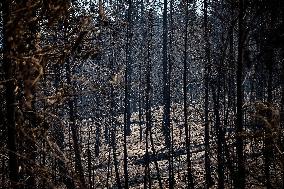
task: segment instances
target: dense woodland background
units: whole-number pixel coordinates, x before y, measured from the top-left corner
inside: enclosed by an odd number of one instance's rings
[[[284,100],[284,48],[284,0],[108,0],[2,0],[0,4],[1,13],[0,28],[1,32],[0,95],[0,188],[33,189],[118,188],[192,188],[252,188],[261,189],[284,188],[284,127],[283,122]]]

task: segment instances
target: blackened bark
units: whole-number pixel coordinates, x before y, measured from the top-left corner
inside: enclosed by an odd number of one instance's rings
[[[151,176],[150,169],[149,152],[149,141],[148,143],[149,137],[150,122],[151,116],[150,103],[149,99],[150,91],[150,73],[147,73],[150,71],[148,67],[150,66],[148,65],[147,66],[146,87],[146,123],[146,141],[145,158],[146,162],[145,169],[144,188],[151,188]],[[148,187],[146,186],[149,185]],[[148,63],[149,64],[149,60]]]
[[[35,172],[34,172],[32,167],[37,164],[36,163],[37,151],[36,143],[36,139],[32,133],[31,133],[29,138],[27,140],[27,146],[29,146],[29,153],[28,151],[27,157],[30,163],[29,164],[30,168],[27,171],[28,178],[26,182],[27,187],[32,189],[36,187]],[[29,46],[26,50],[31,52],[35,52],[37,50],[36,45],[36,34],[38,31],[38,25],[37,21],[31,21],[26,25],[28,25],[27,30],[29,34],[27,38],[25,43],[30,45]],[[31,107],[28,108],[26,113],[30,123],[30,131],[31,131],[37,127],[37,117],[34,98],[35,99],[36,98],[36,94],[35,87],[31,85],[30,89],[32,94],[31,97]],[[30,12],[29,17],[32,18],[36,17],[36,11],[34,10]],[[29,74],[29,77],[31,77],[31,74]],[[23,5],[26,6],[28,5]]]
[[[111,139],[112,155],[114,163],[115,173],[116,184],[118,188],[118,189],[122,189],[121,178],[120,180],[119,169],[119,163],[117,159],[116,148],[116,128],[118,124],[115,122],[114,113],[115,113],[114,111],[116,107],[115,98],[115,94],[114,87],[112,84],[110,87],[110,93],[111,97],[110,104],[110,113],[111,117],[110,121],[111,129]],[[115,59],[116,55],[115,51],[113,48],[112,50],[111,60],[110,63],[111,77],[113,77],[114,73],[114,64],[113,60]],[[113,38],[112,40],[114,40]]]
[[[162,60],[163,62],[163,106],[164,104],[163,110],[164,108],[163,115],[163,122],[162,124],[163,132],[165,139],[165,144],[168,149],[169,155],[169,184],[169,188],[172,189],[174,182],[173,184],[172,165],[171,148],[170,127],[170,82],[169,75],[168,52],[167,44],[168,42],[168,26],[167,11],[168,1],[164,0],[163,15],[163,46],[162,50],[163,56]]]
[[[144,184],[144,188],[147,188],[147,181],[149,183],[149,187],[148,188],[151,188],[152,184],[151,180],[150,167],[149,168],[150,163],[149,150],[148,152],[149,144],[149,138],[150,136],[151,148],[152,152],[155,157],[156,151],[154,145],[151,128],[152,128],[152,114],[151,110],[152,94],[151,77],[152,71],[151,50],[152,46],[153,28],[153,10],[151,9],[149,13],[149,32],[148,36],[147,53],[146,77],[146,93],[145,97],[147,98],[145,99],[146,105],[146,149],[145,158],[146,162],[145,171]],[[155,167],[156,168],[157,176],[159,184],[159,188],[162,189],[162,184],[160,172],[159,168],[158,163],[155,159],[154,161]]]
[[[126,135],[129,136],[131,132],[130,123],[131,113],[130,108],[131,108],[130,104],[131,90],[131,84],[132,64],[132,54],[131,56],[132,50],[132,25],[133,25],[132,20],[133,3],[132,0],[129,0],[129,5],[127,17],[128,26],[127,27],[127,31],[126,53],[126,58],[125,77],[125,97],[124,102],[125,104],[124,121],[126,129]]]
[[[224,163],[223,150],[224,152],[223,145],[223,138],[224,140],[223,132],[221,126],[220,114],[219,110],[220,106],[219,107],[220,101],[219,96],[219,92],[220,90],[218,86],[217,88],[217,92],[216,92],[213,87],[212,89],[214,105],[215,122],[215,126],[217,138],[217,165],[218,183],[218,189],[224,189],[224,176],[225,178],[224,171]],[[220,79],[220,75],[219,74],[219,77]],[[220,83],[220,81],[217,82]],[[219,86],[218,83],[217,85]],[[222,73],[218,73],[220,74]]]
[[[190,145],[191,141],[190,136],[190,128],[188,125],[188,110],[187,105],[188,107],[187,100],[187,73],[188,75],[187,71],[188,67],[187,68],[188,54],[188,33],[189,9],[189,0],[186,0],[185,9],[185,22],[184,41],[184,58],[183,62],[184,66],[183,75],[183,97],[184,107],[183,111],[184,115],[184,124],[186,140],[187,164],[187,182],[188,188],[193,189],[194,187],[192,171],[191,162],[191,156]]]
[[[282,79],[281,86],[282,89],[281,94],[281,106],[282,118],[280,115],[280,129],[284,129],[284,119],[283,115],[284,109],[284,82]],[[284,78],[284,48],[283,46],[281,50],[282,54],[282,69],[281,74],[282,76],[280,77]],[[282,133],[280,141],[280,150],[281,148],[283,153],[284,149],[284,133]],[[284,169],[282,169],[282,188],[284,188]],[[282,155],[282,162],[284,162],[284,155]],[[283,19],[284,17],[284,10],[283,12]]]
[[[79,142],[78,135],[78,126],[76,125],[75,112],[75,99],[71,97],[68,102],[69,111],[70,125],[73,143],[74,152],[75,156],[75,169],[79,177],[81,183],[81,187],[84,188],[86,188],[85,180],[84,176],[84,172],[82,164],[81,157]],[[66,76],[67,84],[71,87],[75,88],[75,87],[71,80],[71,71],[69,58],[66,63]]]
[[[238,41],[238,51],[237,72],[237,100],[236,131],[236,145],[237,169],[236,180],[234,184],[235,188],[239,188],[241,189],[245,188],[245,174],[243,144],[243,140],[242,136],[243,130],[243,111],[242,107],[243,103],[243,89],[242,85],[243,71],[243,55],[244,33],[244,11],[243,0],[239,0],[239,15],[238,22],[239,26]]]
[[[5,75],[6,83],[6,121],[8,138],[7,143],[8,154],[9,160],[8,159],[9,175],[10,183],[9,187],[14,188],[18,188],[17,184],[19,180],[18,167],[17,149],[16,144],[17,146],[16,137],[16,120],[15,115],[16,99],[15,88],[16,90],[15,73],[15,62],[10,59],[11,55],[12,57],[11,41],[7,40],[13,38],[13,33],[10,28],[13,27],[9,23],[11,17],[10,13],[11,9],[10,1],[4,0],[2,3],[3,27],[3,64]]]
[[[100,139],[101,135],[100,137],[101,133],[101,126],[100,124],[96,126],[95,142],[95,157],[98,157],[100,152],[100,146],[101,144]]]
[[[169,38],[169,48],[168,48],[170,52],[168,54],[168,66],[167,81],[167,85],[166,104],[166,115],[167,119],[166,120],[169,130],[169,134],[168,136],[170,140],[168,154],[169,152],[169,157],[168,161],[169,163],[168,167],[169,175],[169,189],[174,188],[175,183],[175,179],[174,174],[175,176],[174,167],[174,157],[173,159],[174,153],[173,155],[174,149],[173,126],[173,124],[171,124],[171,119],[170,114],[171,109],[170,105],[171,101],[171,91],[170,93],[171,87],[171,78],[174,60],[173,51],[174,53],[173,44],[173,34],[174,30],[173,23],[174,25],[173,16],[173,0],[170,0],[170,17],[169,22],[170,24],[169,29],[170,27]]]
[[[151,182],[150,164],[149,157],[149,133],[151,125],[151,106],[150,102],[151,84],[151,64],[150,49],[151,31],[152,33],[151,26],[150,27],[150,31],[149,36],[150,36],[148,41],[147,48],[147,56],[146,75],[146,95],[145,93],[146,100],[145,98],[146,106],[146,110],[145,108],[146,114],[146,148],[145,157],[146,161],[145,170],[145,175],[144,188],[146,189],[147,187],[147,185],[149,185],[148,188],[151,188],[152,183]],[[149,18],[150,22],[150,26],[152,23],[151,18]],[[151,14],[152,14],[152,12],[148,13]]]
[[[271,148],[272,148],[270,142],[271,144],[271,136],[272,134],[269,128],[265,127],[264,146],[264,170],[266,181],[266,185],[267,189],[268,189],[272,188],[271,183],[270,166],[272,162],[271,162],[273,158],[273,152]],[[269,47],[265,47],[265,49],[264,56],[265,56],[264,60],[268,70],[267,91],[267,102],[271,105],[273,101],[272,90],[272,82],[273,76],[272,78],[273,70],[273,57],[272,59],[273,54],[273,50]],[[271,118],[269,116],[268,121],[269,122],[271,122]]]
[[[166,0],[164,0],[163,19],[163,47],[162,51],[163,55],[162,59],[163,63],[163,103],[164,107],[163,120],[163,125],[162,123],[163,128],[163,132],[165,139],[165,144],[169,149],[170,147],[170,87],[169,79],[168,60],[168,50],[167,46],[168,40],[168,26],[167,11],[168,1]]]
[[[111,140],[112,148],[112,152],[115,170],[115,174],[116,182],[118,189],[122,189],[121,178],[120,180],[119,169],[119,163],[117,159],[116,150],[116,125],[114,122],[112,125],[112,129],[111,134],[112,132],[111,136],[112,134]]]
[[[160,172],[157,160],[156,159],[155,157],[154,162],[155,167],[157,174],[157,178],[159,183],[159,187],[160,189],[164,188],[162,186],[162,181]],[[153,125],[150,125],[150,132],[149,130],[150,134],[149,132],[150,135],[151,149],[153,153],[154,156],[156,157],[157,152],[156,152],[154,144],[152,132],[151,127]]]
[[[1,182],[1,186],[5,186],[5,173],[4,175],[5,171],[6,164],[5,166],[6,162],[5,157],[4,157],[0,160],[2,160],[1,163],[2,163],[1,168],[2,173]]]
[[[56,163],[58,166],[59,173],[60,177],[59,179],[65,184],[68,189],[74,188],[75,186],[75,184],[73,178],[72,179],[70,175],[68,175],[68,171],[65,163],[62,159],[58,159],[57,158]],[[56,140],[55,141],[61,151],[64,152],[65,145],[64,142],[64,132],[62,127],[59,123],[55,123],[56,129],[53,134],[54,134]],[[55,89],[58,90],[59,88],[60,79],[61,71],[61,66],[57,64],[54,67],[54,71],[55,75],[54,84]],[[58,113],[58,110],[55,108],[56,113]]]
[[[111,166],[110,167],[111,159],[111,144],[109,147],[108,158],[107,173],[106,184],[106,188],[108,189],[109,187],[109,182],[110,176],[111,170],[110,172]]]
[[[93,127],[90,124],[88,132],[88,137],[87,152],[87,160],[88,164],[87,166],[88,172],[88,176],[89,188],[92,189],[93,187],[92,172],[93,167],[92,164],[92,155],[90,145],[92,144],[90,144],[92,129],[93,131]]]
[[[140,48],[141,56],[142,61],[141,62],[139,65],[139,104],[139,125],[140,129],[139,133],[140,137],[140,143],[142,140],[143,135],[143,131],[142,127],[144,119],[143,117],[144,99],[144,84],[142,75],[143,73],[143,66],[142,62],[146,61],[145,60],[144,51],[146,44],[145,44],[147,32],[146,27],[145,11],[144,2],[145,1],[141,0],[141,31],[142,39]]]
[[[130,125],[130,119],[131,115],[130,108],[130,96],[131,76],[131,70],[132,58],[131,54],[132,48],[131,49],[132,43],[132,13],[133,5],[132,0],[129,0],[129,5],[127,17],[128,24],[127,31],[126,53],[126,57],[125,78],[125,91],[124,106],[125,104],[124,111],[124,123],[123,144],[123,152],[124,156],[123,159],[124,165],[123,163],[124,173],[125,183],[124,187],[127,189],[129,188],[128,183],[129,178],[128,173],[128,162],[127,141],[127,136],[129,136],[131,132]]]
[[[93,167],[92,166],[92,156],[90,148],[90,144],[88,144],[87,153],[88,169],[89,188],[92,189],[93,187],[92,172]]]
[[[209,130],[209,117],[208,119],[209,113],[209,77],[211,66],[210,67],[211,62],[210,53],[209,32],[208,27],[208,1],[204,0],[204,28],[205,48],[205,66],[204,81],[205,93],[204,112],[205,136],[204,135],[205,149],[205,170],[206,188],[210,188],[213,184],[213,181],[211,175],[211,167],[209,153],[210,155],[210,150],[209,137],[210,139]]]

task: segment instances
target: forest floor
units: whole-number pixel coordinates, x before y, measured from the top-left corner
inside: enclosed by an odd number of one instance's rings
[[[143,120],[139,125],[139,119],[138,112],[134,112],[131,117],[131,133],[127,138],[128,165],[129,179],[129,184],[130,188],[144,188],[144,180],[146,160],[145,158],[146,148],[146,127]],[[164,143],[164,137],[162,133],[162,107],[160,106],[152,109],[152,123],[151,132],[153,139],[153,147],[150,140],[150,135],[148,140],[149,146],[148,150],[150,155],[149,156],[152,188],[159,188],[157,169],[154,162],[157,161],[161,180],[164,188],[168,188],[168,169],[169,161],[168,150]],[[187,165],[186,156],[184,126],[182,106],[178,104],[173,104],[174,109],[171,112],[171,119],[173,151],[172,155],[173,159],[173,166],[175,182],[175,188],[186,188],[186,177],[187,173],[186,169]],[[198,111],[199,107],[189,107],[189,122],[191,138],[191,149],[192,171],[194,182],[196,188],[204,188],[205,184],[205,177],[204,156],[205,152],[204,139],[204,127],[202,124],[202,114]],[[104,127],[99,124],[94,124],[91,132],[94,137],[100,127],[100,141],[99,156],[92,155],[93,168],[95,179],[100,182],[95,183],[95,188],[117,188],[114,163],[113,158],[113,148],[107,140],[103,133],[105,132]],[[116,128],[116,154],[118,162],[119,172],[122,186],[124,182],[123,159],[124,155],[123,150],[123,115],[117,118],[118,125]],[[210,146],[211,170],[212,178],[215,184],[210,188],[217,188],[217,156],[216,139],[211,139]],[[81,141],[88,141],[82,146],[87,146],[87,142],[93,146],[96,142],[95,137],[89,138],[87,134],[90,129],[90,125],[87,124],[81,129],[82,137]],[[86,151],[83,154],[83,159],[84,167],[88,167],[88,157]],[[224,175],[229,175],[229,171],[226,167]],[[261,188],[260,186],[254,187],[252,184],[250,188]],[[152,146],[156,153],[153,154]],[[226,135],[227,140],[232,143]],[[93,148],[91,151],[95,151]]]
[[[146,143],[146,126],[144,120],[140,125],[138,112],[134,112],[131,117],[131,134],[127,138],[128,165],[129,177],[129,182],[130,188],[143,188],[144,184]],[[152,109],[152,123],[151,132],[153,139],[153,145],[156,153],[153,154],[150,138],[150,134],[148,140],[149,146],[148,150],[150,155],[150,165],[152,184],[152,188],[159,188],[158,182],[157,171],[155,164],[155,160],[157,161],[164,189],[167,188],[168,172],[168,150],[164,143],[164,137],[162,133],[162,107],[160,106]],[[182,106],[176,104],[173,106],[176,110],[171,112],[171,117],[173,152],[173,164],[175,183],[175,187],[180,188],[185,188],[186,168],[185,134],[182,113]],[[190,107],[189,110],[189,124],[191,132],[191,146],[192,156],[191,154],[193,174],[196,186],[202,188],[204,180],[204,142],[203,134],[204,132],[201,122],[202,115],[195,115],[199,112],[193,112],[194,108]],[[96,179],[100,181],[99,183],[95,183],[97,188],[107,188],[107,184],[111,188],[116,188],[115,172],[114,167],[112,149],[111,145],[106,140],[103,134],[101,134],[100,141],[100,152],[98,157],[93,157]],[[119,125],[116,132],[116,153],[119,164],[119,172],[122,182],[124,173],[123,170],[123,115],[117,118]],[[87,133],[89,128],[86,127],[81,130],[83,133]],[[81,135],[87,138],[80,141],[89,141],[86,134]],[[87,157],[85,152],[84,160],[83,163],[87,163]],[[100,125],[94,125],[94,130]],[[99,132],[104,133],[104,129]],[[91,141],[93,145],[96,141]],[[85,146],[87,144],[81,144]]]

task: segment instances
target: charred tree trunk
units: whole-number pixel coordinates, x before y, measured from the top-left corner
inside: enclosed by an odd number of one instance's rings
[[[189,0],[186,0],[185,7],[185,22],[184,41],[184,50],[183,75],[183,100],[184,106],[183,110],[184,118],[184,124],[186,141],[187,163],[187,185],[189,189],[193,189],[194,187],[192,171],[191,162],[191,157],[190,144],[191,142],[190,135],[191,137],[190,128],[188,125],[188,110],[187,105],[188,107],[187,100],[187,91],[188,93],[187,86],[187,72],[188,66],[187,68],[188,54],[188,33],[189,9]]]
[[[173,182],[172,167],[171,147],[170,128],[170,82],[169,75],[168,52],[168,47],[167,49],[168,43],[168,21],[167,17],[168,13],[167,11],[168,1],[164,0],[163,15],[163,47],[162,51],[163,55],[162,62],[163,60],[163,121],[162,125],[163,129],[163,133],[165,138],[165,144],[168,150],[169,156],[169,184],[169,188],[172,189],[174,184]]]
[[[164,0],[163,19],[163,47],[162,51],[163,55],[162,59],[163,63],[163,103],[164,107],[163,120],[163,125],[162,123],[163,128],[163,132],[165,139],[165,144],[169,149],[170,147],[170,100],[169,77],[168,58],[168,52],[167,48],[168,44],[168,26],[167,11],[168,1],[166,0]]]
[[[204,79],[205,95],[204,114],[205,134],[204,138],[205,144],[205,170],[206,188],[210,188],[213,184],[213,181],[211,175],[211,166],[209,154],[210,154],[210,146],[209,142],[210,138],[209,130],[210,132],[209,123],[209,84],[210,80],[209,77],[211,68],[210,45],[209,39],[208,20],[208,1],[204,0],[204,28],[205,48],[205,68]]]
[[[154,145],[151,128],[152,128],[152,114],[151,110],[152,94],[151,78],[152,70],[151,52],[153,33],[153,10],[151,9],[149,13],[149,32],[148,36],[147,53],[146,77],[146,100],[145,98],[146,106],[146,148],[145,159],[146,157],[145,175],[144,188],[147,188],[147,181],[149,184],[149,188],[153,187],[152,186],[150,168],[150,160],[148,148],[149,148],[149,140],[150,138],[151,145],[151,149],[154,156],[155,156],[156,152]],[[159,188],[162,189],[162,183],[159,168],[158,163],[155,159],[154,162],[157,173],[157,175],[159,183]]]
[[[219,87],[217,87],[217,92],[216,89],[214,90],[215,87],[212,88],[212,89],[214,105],[215,122],[215,126],[217,138],[217,165],[218,183],[218,189],[224,189],[224,163],[223,150],[224,152],[223,143],[224,145],[223,138],[224,140],[223,132],[221,126],[221,122],[219,109],[220,107],[219,91],[220,91]],[[217,85],[221,82],[219,80]],[[221,75],[217,76],[220,77],[220,76]]]
[[[18,168],[18,164],[16,134],[16,119],[15,114],[16,100],[16,96],[15,92],[16,86],[15,69],[16,63],[10,59],[13,53],[11,46],[11,42],[9,39],[13,38],[13,34],[12,27],[11,23],[9,24],[11,17],[11,6],[10,1],[4,0],[2,3],[3,25],[3,64],[5,75],[6,83],[6,120],[8,140],[7,141],[8,156],[9,160],[8,161],[9,175],[10,183],[9,187],[14,188],[18,188],[17,184],[19,180]]]
[[[150,166],[149,153],[149,133],[151,125],[151,104],[150,100],[151,90],[151,65],[150,48],[150,44],[151,40],[152,30],[151,25],[149,31],[150,29],[149,36],[150,36],[148,40],[147,49],[147,55],[146,74],[146,91],[145,95],[146,99],[145,98],[146,106],[146,110],[145,108],[146,114],[146,142],[145,157],[146,161],[145,170],[145,174],[144,189],[149,188],[150,189],[152,187],[151,178]],[[150,24],[150,26],[152,21],[151,19],[152,15],[149,15],[150,19],[149,17]],[[152,12],[148,13],[151,14],[152,14]]]
[[[64,183],[68,189],[74,188],[75,186],[75,184],[73,178],[72,179],[70,175],[68,175],[68,171],[65,163],[62,159],[58,158],[56,161],[56,165],[57,164],[60,177],[60,181]],[[64,152],[65,144],[64,138],[65,140],[64,132],[62,127],[58,121],[57,121],[53,124],[55,124],[55,130],[53,134],[54,134],[55,141],[61,151]],[[57,92],[59,88],[59,86],[61,73],[61,69],[62,67],[58,64],[57,63],[54,67],[55,78],[54,81],[54,86],[56,90]],[[59,112],[59,111],[56,106],[55,109],[55,114],[58,114]]]
[[[126,57],[125,78],[125,85],[124,112],[124,131],[123,136],[124,134],[123,143],[123,150],[124,156],[123,160],[124,164],[123,165],[124,173],[125,183],[124,187],[127,189],[129,188],[128,184],[129,180],[128,167],[128,162],[127,141],[127,136],[129,136],[131,132],[130,123],[131,112],[130,109],[130,98],[131,74],[132,54],[131,56],[132,50],[132,18],[133,4],[132,0],[129,0],[129,5],[127,17],[128,24],[127,28],[127,32],[126,53]]]
[[[139,86],[139,125],[140,129],[139,133],[140,137],[140,142],[142,141],[143,135],[143,131],[142,127],[144,120],[143,116],[144,100],[144,89],[145,83],[144,85],[143,79],[144,79],[142,75],[143,75],[143,63],[145,60],[145,52],[146,42],[145,44],[147,32],[146,27],[145,11],[144,2],[145,1],[141,0],[141,35],[142,39],[140,48],[141,58],[141,62],[139,65],[139,81],[140,79]]]
[[[266,185],[267,189],[271,189],[272,187],[271,182],[270,167],[272,162],[273,154],[272,145],[270,144],[271,142],[271,136],[272,134],[270,128],[265,127],[264,146],[264,170],[266,181]],[[273,101],[272,90],[272,82],[273,77],[272,76],[273,72],[272,67],[273,69],[273,57],[272,59],[273,54],[273,50],[269,47],[265,47],[266,50],[265,50],[264,54],[265,58],[264,58],[268,73],[267,84],[267,102],[271,105]],[[269,117],[267,122],[271,122],[271,117]]]
[[[115,178],[118,189],[122,189],[121,178],[120,180],[119,169],[119,163],[117,158],[116,135],[117,133],[116,128],[118,124],[119,123],[116,123],[114,115],[115,113],[116,104],[115,99],[115,89],[113,85],[111,85],[110,88],[110,112],[111,120],[110,118],[111,132],[110,130],[111,138],[112,156],[113,157],[115,172]],[[113,77],[115,73],[114,72],[114,62],[116,55],[116,49],[114,48],[112,48],[111,53],[112,53],[111,57],[110,66],[111,73],[111,77]],[[116,47],[115,44],[115,42],[113,42],[113,46]],[[114,41],[114,38],[111,39]]]
[[[126,132],[126,135],[129,136],[131,132],[130,124],[131,112],[130,108],[131,108],[130,100],[131,94],[131,84],[132,64],[132,41],[132,37],[133,33],[132,28],[133,22],[132,24],[133,4],[132,0],[129,0],[129,6],[127,14],[127,23],[128,21],[127,30],[126,49],[126,58],[125,77],[125,97],[124,101],[125,105],[124,120]]]
[[[79,143],[78,132],[78,127],[76,124],[76,120],[75,107],[76,103],[75,102],[76,100],[75,94],[71,94],[74,96],[72,98],[71,96],[68,102],[69,111],[70,125],[73,143],[74,152],[75,156],[75,169],[79,177],[81,185],[82,188],[86,188],[85,180],[84,176],[84,172],[81,159],[81,155]],[[71,72],[70,63],[69,59],[66,63],[66,74],[67,84],[74,89],[75,87],[72,81],[71,80]]]
[[[242,110],[243,102],[243,89],[242,85],[243,73],[243,55],[244,33],[244,5],[243,0],[239,0],[239,15],[238,22],[239,26],[238,41],[238,50],[237,71],[237,105],[236,126],[236,147],[237,167],[237,171],[236,180],[234,184],[235,188],[239,188],[241,189],[245,188],[245,167],[244,163],[243,140],[242,136],[243,130],[243,108]]]
[[[282,117],[280,114],[280,129],[284,129],[284,114],[283,116],[284,112],[284,82],[282,79],[281,88],[282,88],[281,95],[281,109]],[[282,54],[282,67],[281,74],[282,76],[280,77],[284,78],[284,48],[283,46],[281,50]],[[284,151],[284,133],[283,133],[279,136],[281,137],[280,142],[280,150],[281,148],[283,153]],[[282,188],[284,188],[284,168],[282,168]],[[284,156],[282,153],[282,162],[284,162]],[[284,16],[284,10],[283,12],[283,18]]]

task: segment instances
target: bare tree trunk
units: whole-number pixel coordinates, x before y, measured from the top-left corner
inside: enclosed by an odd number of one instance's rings
[[[88,169],[88,174],[89,188],[92,189],[93,187],[92,172],[93,167],[92,164],[92,156],[90,147],[90,143],[92,130],[92,126],[91,125],[89,126],[88,135],[87,153]]]
[[[157,178],[159,183],[159,188],[161,189],[163,188],[162,183],[161,174],[159,168],[158,163],[156,159],[154,159],[154,162],[157,174]],[[154,156],[156,156],[157,153],[156,152],[154,145],[153,137],[151,127],[150,128],[150,132],[149,130],[150,134],[149,132],[150,136],[151,148]]]
[[[114,111],[116,107],[115,100],[114,86],[112,85],[111,84],[110,93],[111,97],[110,102],[110,112],[111,120],[110,118],[111,132],[111,139],[112,155],[114,163],[115,173],[116,184],[118,188],[118,189],[122,189],[121,181],[119,173],[119,163],[117,159],[116,148],[116,131],[117,123],[115,122],[114,115],[115,112]],[[111,61],[110,62],[111,78],[114,74],[114,64],[113,60],[114,60],[116,56],[115,49],[112,49]]]
[[[244,11],[243,0],[239,0],[239,22],[238,51],[237,72],[237,109],[236,130],[236,143],[237,169],[236,182],[234,183],[236,188],[240,188],[241,189],[245,188],[245,171],[243,145],[243,140],[242,136],[243,130],[243,112],[242,108],[243,102],[243,89],[242,85],[243,71],[243,55],[244,33],[244,25],[243,21],[244,17]]]
[[[205,170],[206,188],[210,188],[213,184],[213,181],[211,175],[211,167],[209,153],[210,155],[210,146],[209,141],[210,137],[209,132],[210,128],[209,127],[209,117],[208,119],[209,113],[209,76],[211,68],[210,45],[209,40],[208,19],[208,15],[207,11],[208,7],[208,1],[204,0],[204,28],[205,48],[205,52],[206,60],[204,77],[205,93],[204,112],[205,136],[204,141],[205,139]]]
[[[280,129],[284,130],[284,114],[283,116],[284,112],[284,83],[282,79],[281,89],[282,87],[281,96],[281,108],[282,116],[280,116]],[[282,69],[281,73],[283,79],[284,77],[284,48],[283,46],[281,50],[282,54]],[[280,134],[280,150],[281,148],[283,153],[284,151],[284,134],[283,132],[281,136]],[[282,166],[282,188],[284,188],[284,169]],[[284,162],[284,156],[282,153],[282,162]],[[284,10],[283,12],[283,18],[284,16]]]
[[[217,165],[218,183],[218,189],[224,189],[224,163],[223,150],[224,152],[223,143],[223,132],[221,126],[220,114],[219,109],[220,108],[219,103],[220,105],[219,92],[220,91],[219,87],[217,87],[217,91],[213,89],[216,87],[212,87],[213,98],[214,104],[215,124],[216,133],[217,137]],[[220,81],[219,80],[216,84],[219,86]],[[219,74],[218,79],[220,76]]]
[[[164,109],[163,122],[162,127],[163,125],[163,132],[165,139],[165,143],[168,148],[170,148],[170,99],[169,92],[170,94],[169,87],[169,79],[168,60],[168,54],[167,50],[168,40],[168,26],[167,11],[167,7],[168,5],[167,0],[164,0],[163,20],[163,61],[163,101]]]
[[[78,134],[78,126],[76,125],[75,110],[75,99],[72,99],[76,97],[71,97],[68,102],[69,111],[70,125],[73,143],[73,145],[75,156],[75,169],[79,177],[81,183],[81,187],[86,189],[86,185],[84,176],[84,172],[81,159],[81,155],[79,143]],[[71,75],[70,62],[71,61],[67,60],[66,65],[66,74],[67,84],[71,87],[75,88],[75,87],[71,80]],[[73,94],[74,96],[76,95],[74,94]]]
[[[144,2],[145,1],[141,0],[141,36],[142,38],[140,48],[141,58],[141,62],[139,65],[139,81],[140,79],[139,86],[139,119],[140,133],[139,131],[140,137],[140,142],[142,141],[143,135],[143,131],[142,127],[144,119],[143,117],[144,99],[144,84],[143,79],[144,79],[142,75],[143,73],[143,63],[145,60],[145,55],[144,57],[145,51],[145,49],[144,51],[146,45],[145,41],[146,41],[147,30],[146,26],[145,11]]]
[[[149,187],[150,189],[152,185],[151,178],[150,169],[149,164],[150,166],[149,154],[148,150],[149,146],[149,138],[150,136],[151,148],[152,152],[155,157],[156,151],[154,145],[151,128],[152,128],[152,115],[151,110],[152,94],[151,77],[152,71],[151,51],[150,51],[152,47],[153,27],[153,10],[150,10],[149,15],[149,32],[148,37],[147,52],[147,56],[146,77],[146,126],[146,152],[145,156],[146,158],[145,177],[144,188],[147,188],[147,182],[149,182]],[[159,182],[159,188],[162,189],[162,185],[160,173],[157,161],[155,159],[154,162],[157,173],[158,180]]]
[[[72,179],[70,175],[68,175],[68,171],[65,162],[61,159],[56,159],[56,164],[58,167],[60,177],[59,179],[65,184],[68,189],[74,188],[75,186],[74,180]],[[55,122],[55,130],[53,134],[54,134],[55,141],[61,151],[64,152],[64,148],[65,144],[64,140],[65,138],[63,129],[59,122]],[[61,67],[59,64],[55,64],[57,65],[54,65],[54,74],[55,72],[54,86],[56,90],[57,91],[58,91],[60,80],[61,71]],[[56,107],[55,108],[55,114],[58,114],[58,111]],[[45,156],[43,161],[45,162]]]
[[[168,150],[169,156],[169,166],[168,164],[169,172],[169,188],[172,189],[174,182],[173,184],[172,165],[171,148],[170,127],[170,82],[169,75],[168,52],[167,44],[168,42],[168,26],[167,11],[168,1],[164,0],[163,19],[163,51],[162,49],[163,57],[163,103],[164,107],[163,118],[163,125],[162,123],[163,128],[163,132],[165,139],[165,144]]]
[[[127,16],[127,23],[128,21],[127,30],[127,34],[126,50],[126,58],[125,77],[125,97],[124,101],[125,105],[124,119],[126,130],[126,135],[129,136],[131,132],[130,123],[131,114],[130,107],[131,86],[131,82],[132,66],[132,41],[132,32],[133,22],[132,20],[133,4],[132,0],[129,0],[129,6]]]
[[[28,154],[27,152],[27,157],[29,161],[29,165],[30,167],[27,171],[28,178],[26,182],[26,185],[31,189],[36,187],[36,182],[35,177],[36,173],[34,172],[32,167],[36,165],[37,150],[36,143],[36,139],[31,131],[37,127],[37,115],[35,107],[35,103],[34,99],[36,98],[36,93],[35,89],[32,85],[31,88],[31,107],[28,108],[26,113],[30,123],[29,124],[29,128],[30,132],[29,137],[27,140],[27,145],[30,148]],[[29,35],[26,40],[25,44],[30,44],[28,48],[26,50],[31,52],[35,52],[37,50],[36,47],[36,34],[38,31],[38,25],[37,21],[30,21],[27,25],[27,30],[29,34]],[[36,11],[34,10],[30,12],[29,17],[32,18],[36,17]]]
[[[109,169],[112,169],[110,162],[111,164],[111,144],[109,147],[108,158],[107,171],[106,186],[107,189],[109,188],[109,182],[111,170]]]
[[[7,143],[8,154],[9,160],[8,159],[9,175],[10,183],[9,187],[14,188],[18,188],[17,184],[19,180],[18,167],[17,149],[16,144],[17,146],[16,135],[16,120],[15,116],[16,98],[15,90],[16,88],[15,67],[15,63],[10,58],[12,55],[12,51],[10,42],[8,39],[13,37],[12,25],[8,24],[11,18],[11,14],[10,12],[11,8],[10,1],[4,0],[2,3],[3,25],[3,64],[5,73],[6,85],[6,121],[8,138]]]
[[[183,83],[183,95],[184,107],[183,111],[184,115],[184,124],[186,140],[187,163],[187,180],[188,184],[187,184],[189,189],[193,189],[194,187],[192,171],[191,162],[191,153],[190,148],[191,138],[190,128],[188,125],[188,110],[187,105],[188,107],[187,100],[187,91],[188,93],[187,86],[187,72],[188,66],[187,68],[188,54],[188,33],[189,9],[189,0],[186,0],[185,7],[185,23],[184,42],[184,58]]]
[[[267,189],[271,189],[272,187],[271,182],[270,167],[272,162],[273,154],[272,147],[270,143],[271,141],[271,136],[272,134],[270,130],[265,127],[264,146],[264,170],[266,181],[266,185]],[[273,57],[272,59],[273,54],[273,50],[269,47],[265,47],[265,51],[264,54],[265,58],[265,62],[264,62],[267,66],[268,71],[267,90],[267,102],[270,104],[272,104],[273,100],[272,91],[272,81],[273,77],[272,76],[273,72],[272,67],[273,69]],[[268,118],[268,122],[271,122],[270,118]],[[265,46],[267,45],[269,44],[265,44]]]
[[[131,77],[132,72],[131,74],[132,54],[131,56],[132,47],[131,49],[132,43],[132,14],[133,4],[132,0],[129,0],[129,5],[127,17],[128,24],[127,28],[127,32],[126,53],[126,57],[125,78],[125,91],[124,106],[125,104],[124,111],[124,132],[123,137],[124,135],[123,142],[123,150],[124,156],[123,160],[124,164],[123,163],[124,173],[125,183],[124,187],[127,189],[129,188],[128,184],[129,180],[128,171],[128,162],[127,141],[127,136],[129,136],[131,132],[130,123],[131,112],[130,109],[130,95]]]
[[[151,106],[150,102],[151,84],[151,66],[150,47],[152,27],[150,26],[149,30],[150,30],[148,42],[147,47],[147,56],[146,75],[146,95],[145,93],[146,99],[146,110],[145,108],[146,114],[146,148],[145,157],[146,161],[145,170],[145,175],[144,188],[147,189],[147,184],[149,184],[149,186],[148,188],[150,189],[152,184],[151,181],[150,165],[149,154],[149,133],[151,125]],[[149,18],[150,22],[151,22],[151,18]],[[152,14],[152,12],[148,13],[150,14]],[[150,15],[150,16],[151,17],[153,15]],[[150,23],[150,25],[153,24],[151,23]]]

